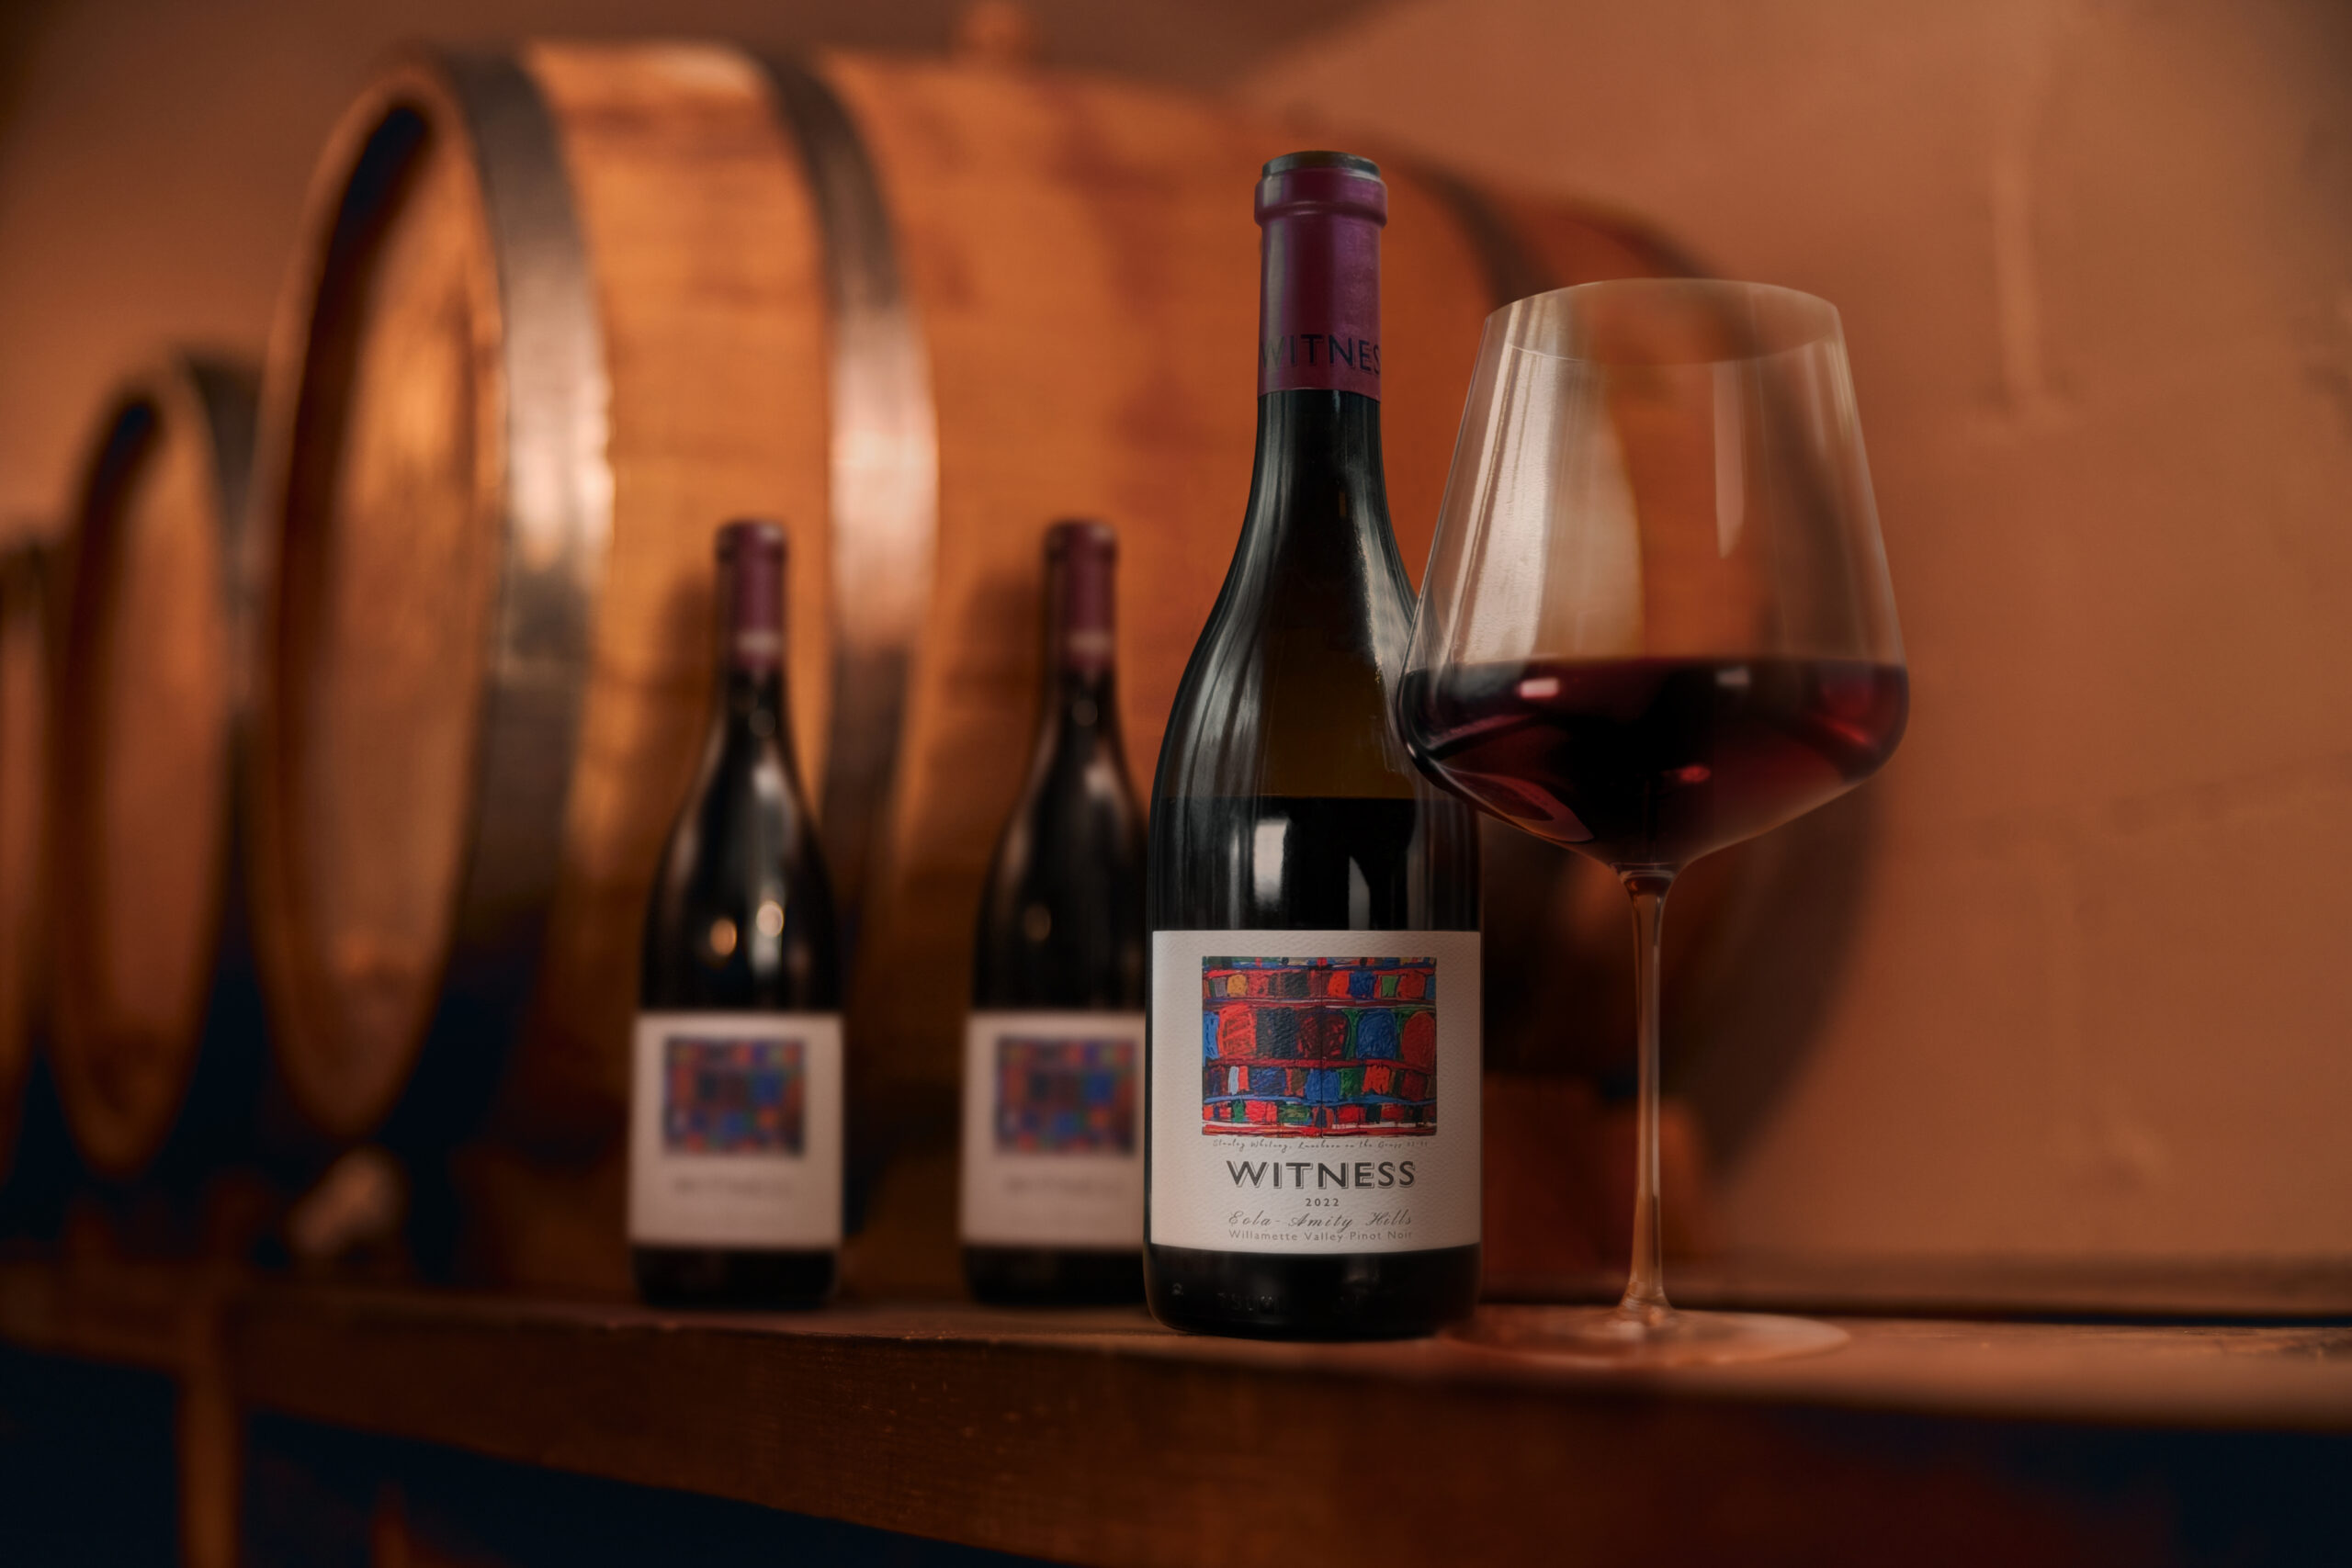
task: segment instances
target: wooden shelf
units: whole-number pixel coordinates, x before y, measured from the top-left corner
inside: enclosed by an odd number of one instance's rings
[[[2196,1508],[2228,1516],[2233,1496],[2213,1490],[2253,1461],[2268,1476],[2264,1530],[2295,1524],[2294,1474],[2341,1476],[2352,1448],[2352,1326],[2200,1327],[1851,1320],[1852,1344],[1828,1356],[1744,1368],[1629,1375],[1509,1359],[1446,1341],[1310,1348],[1185,1337],[1160,1330],[1138,1311],[1018,1313],[960,1304],[848,1305],[797,1315],[680,1316],[642,1308],[285,1281],[161,1266],[17,1264],[0,1268],[0,1336],[22,1348],[161,1370],[258,1410],[536,1465],[1059,1560],[1117,1564],[1559,1562],[1614,1546],[1738,1561],[1873,1562],[1933,1521],[1936,1540],[1904,1552],[1928,1562],[2159,1560]]]

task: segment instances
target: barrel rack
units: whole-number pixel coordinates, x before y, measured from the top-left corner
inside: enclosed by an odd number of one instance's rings
[[[2352,1463],[2352,1328],[2342,1322],[2209,1325],[1857,1317],[1846,1349],[1809,1360],[1634,1376],[1508,1361],[1444,1340],[1317,1348],[1180,1337],[1134,1310],[1014,1313],[956,1303],[846,1304],[808,1314],[682,1317],[628,1306],[266,1278],[201,1267],[94,1260],[0,1264],[0,1366],[110,1365],[169,1381],[185,1562],[441,1562],[425,1537],[469,1529],[520,1537],[507,1562],[583,1561],[553,1544],[535,1553],[513,1500],[561,1477],[565,1528],[655,1498],[727,1541],[789,1515],[809,1528],[879,1531],[810,1561],[980,1562],[996,1552],[1101,1564],[1507,1563],[1602,1561],[1972,1563],[2346,1561],[2352,1527],[2335,1499]],[[332,1451],[345,1487],[350,1555],[286,1537],[287,1479]],[[449,1466],[489,1468],[503,1524],[466,1526]],[[396,1458],[351,1461],[362,1440]],[[304,1529],[338,1516],[313,1500]]]

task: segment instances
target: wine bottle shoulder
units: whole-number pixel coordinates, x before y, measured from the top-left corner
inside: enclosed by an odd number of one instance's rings
[[[1252,795],[1400,799],[1415,795],[1417,777],[1388,723],[1389,682],[1401,668],[1409,637],[1410,594],[1387,518],[1374,402],[1350,393],[1293,391],[1261,398],[1260,442],[1248,513],[1225,583],[1181,682],[1155,779],[1155,799]]]
[[[1025,797],[1007,823],[985,886],[976,937],[972,1002],[980,1007],[1099,1007],[1139,1005],[1142,972],[1144,846],[1141,817],[1123,782],[1076,762],[1049,774],[1046,787]]]
[[[649,1009],[726,1009],[824,1011],[838,1007],[841,994],[832,894],[810,819],[786,757],[773,737],[740,732],[715,748],[671,832],[649,904],[642,953],[640,1005]]]
[[[1476,929],[1476,829],[1467,809],[1421,779],[1389,731],[1382,671],[1369,660],[1328,661],[1317,682],[1299,688],[1300,662],[1265,656],[1261,646],[1205,638],[1164,744],[1150,826],[1152,928]]]
[[[1407,617],[1375,561],[1351,564],[1336,583],[1232,593],[1195,646],[1172,707],[1155,778],[1155,800],[1260,795],[1405,799],[1417,794],[1418,777],[1389,723],[1390,679],[1402,661]]]

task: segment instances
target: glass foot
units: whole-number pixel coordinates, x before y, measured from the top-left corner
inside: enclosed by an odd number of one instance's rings
[[[1451,1340],[1476,1349],[1576,1364],[1642,1369],[1734,1363],[1815,1354],[1842,1347],[1850,1337],[1843,1328],[1813,1320],[1770,1314],[1680,1311],[1669,1308],[1581,1307],[1483,1307],[1473,1319],[1446,1332]]]

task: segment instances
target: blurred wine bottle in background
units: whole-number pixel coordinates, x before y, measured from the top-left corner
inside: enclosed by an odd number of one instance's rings
[[[980,1300],[1012,1303],[1133,1300],[1141,1295],[1142,1181],[1139,1116],[1145,953],[1143,827],[1125,761],[1117,717],[1114,651],[1114,534],[1100,522],[1060,522],[1046,537],[1045,660],[1039,727],[1029,779],[998,843],[979,913],[965,1066],[960,1224],[968,1284]]]
[[[1388,517],[1380,445],[1379,239],[1387,197],[1375,164],[1344,153],[1305,152],[1267,164],[1255,199],[1263,232],[1258,447],[1246,518],[1223,591],[1185,671],[1160,753],[1150,820],[1148,1294],[1155,1315],[1182,1329],[1267,1336],[1349,1338],[1424,1333],[1471,1310],[1478,1286],[1480,1225],[1477,832],[1468,809],[1423,782],[1391,733],[1385,687],[1401,671],[1413,609]]]
[[[648,911],[631,1082],[628,1228],[639,1292],[650,1303],[682,1305],[775,1305],[816,1303],[832,1291],[842,1229],[842,1042],[840,975],[832,897],[791,745],[783,666],[786,536],[774,523],[733,522],[718,533],[717,612],[721,632],[716,694],[702,766],[667,842]]]

